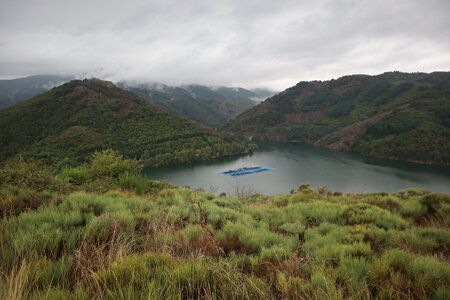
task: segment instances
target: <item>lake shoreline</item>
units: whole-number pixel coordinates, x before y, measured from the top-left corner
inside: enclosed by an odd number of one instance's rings
[[[353,152],[334,151],[304,143],[282,142],[258,142],[259,149],[251,153],[185,165],[176,165],[158,168],[148,168],[142,171],[145,177],[154,180],[166,180],[175,185],[186,186],[207,190],[211,187],[218,187],[219,192],[233,193],[232,185],[238,183],[242,186],[253,189],[257,193],[268,195],[285,194],[303,184],[309,181],[314,188],[323,187],[332,190],[347,193],[395,192],[412,187],[416,187],[440,193],[450,193],[450,170],[449,166],[421,164],[411,162],[364,156]],[[264,174],[242,176],[236,180],[218,173],[228,170],[253,165],[261,165],[275,168],[275,171]]]
[[[368,157],[374,158],[389,159],[389,160],[402,161],[420,164],[427,165],[446,166],[450,166],[450,163],[438,163],[423,161],[411,159],[405,159],[393,157],[387,157],[374,155],[370,155],[355,151],[342,149],[338,150],[331,147],[317,145],[317,144],[299,140],[288,140],[286,141],[278,141],[280,142],[284,142],[299,143],[311,145],[311,146],[321,148],[327,149],[332,151],[345,152],[354,153]]]

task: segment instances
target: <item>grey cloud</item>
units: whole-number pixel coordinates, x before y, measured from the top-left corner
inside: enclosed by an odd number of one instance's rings
[[[281,90],[301,80],[328,79],[352,73],[374,74],[392,70],[419,71],[450,70],[450,17],[450,0],[374,1],[341,0],[291,1],[250,0],[246,1],[173,1],[103,1],[52,1],[0,0],[0,77],[50,73],[90,75],[112,80],[131,79],[155,81],[171,84],[189,84],[232,85],[248,87],[265,86]]]

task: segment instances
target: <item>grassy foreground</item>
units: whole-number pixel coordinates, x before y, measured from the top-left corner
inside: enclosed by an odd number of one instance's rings
[[[125,160],[113,150],[93,154],[89,163],[77,168],[63,169],[58,175],[39,162],[18,157],[5,162],[0,169],[0,299],[311,299],[411,299],[420,298],[445,299],[450,293],[450,234],[449,229],[450,196],[416,189],[394,193],[350,194],[334,193],[322,188],[313,191],[306,183],[290,194],[268,197],[261,195],[243,196],[220,195],[173,186],[165,182],[148,181],[140,176],[137,162]]]

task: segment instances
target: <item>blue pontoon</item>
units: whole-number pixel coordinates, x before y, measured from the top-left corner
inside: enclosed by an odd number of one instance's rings
[[[230,177],[236,177],[245,175],[256,174],[263,172],[270,171],[274,170],[274,168],[264,167],[265,166],[261,166],[257,167],[247,167],[241,168],[234,170],[230,170],[223,172],[219,173]]]

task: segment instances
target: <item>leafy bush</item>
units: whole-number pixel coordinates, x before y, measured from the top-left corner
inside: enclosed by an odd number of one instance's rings
[[[119,175],[127,172],[130,174],[136,174],[140,169],[138,161],[129,159],[124,159],[122,155],[117,151],[109,149],[100,152],[96,151],[92,156],[90,162],[89,168],[90,173],[93,178],[104,177],[111,177],[117,179]]]

